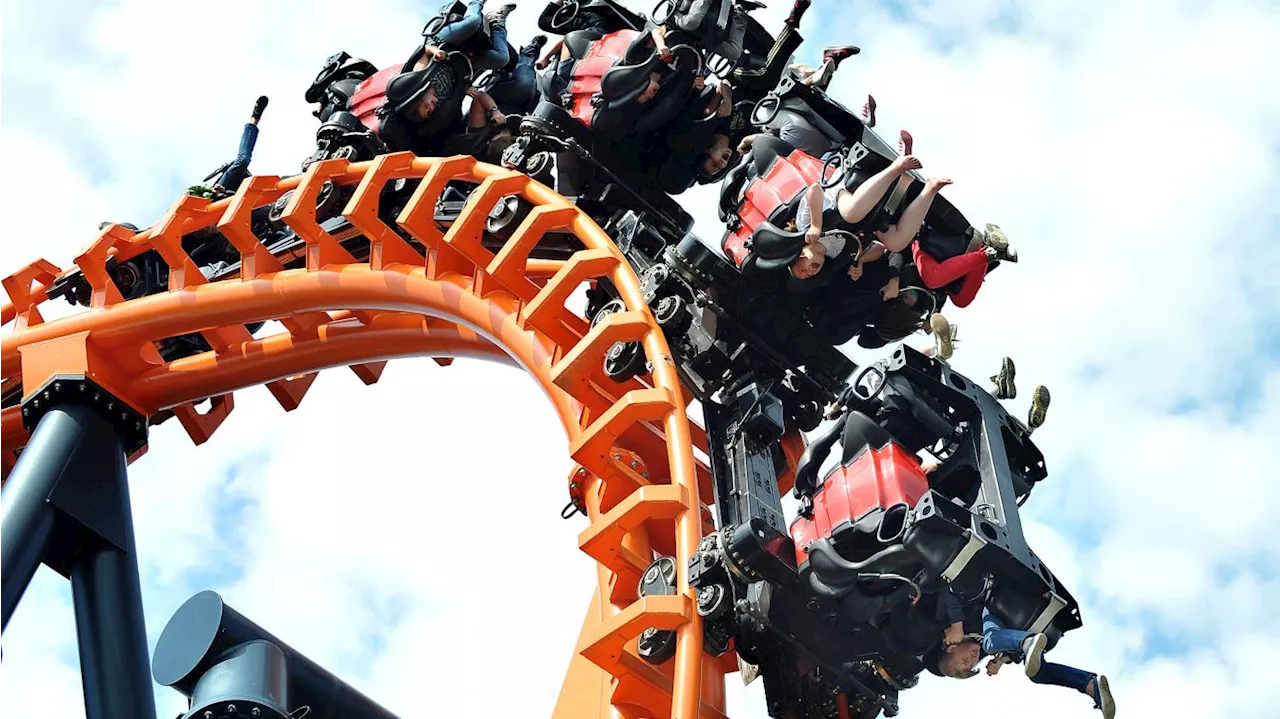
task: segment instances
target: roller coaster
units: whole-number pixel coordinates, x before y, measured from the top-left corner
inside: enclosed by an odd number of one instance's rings
[[[598,585],[555,709],[555,717],[724,717],[725,675],[762,678],[769,716],[814,719],[896,716],[899,693],[914,686],[936,635],[923,607],[942,589],[980,595],[1006,625],[1058,638],[1082,624],[1076,601],[1023,538],[1018,511],[1047,470],[1028,432],[979,384],[904,344],[882,361],[859,367],[836,348],[867,325],[831,319],[841,266],[811,282],[761,279],[791,256],[770,250],[800,237],[784,227],[809,183],[856,185],[888,165],[897,154],[857,115],[786,69],[766,90],[740,93],[752,126],[767,129],[782,112],[799,113],[831,140],[832,152],[818,157],[796,149],[754,174],[738,159],[708,180],[722,181],[720,252],[692,233],[692,218],[633,162],[637,141],[605,138],[590,115],[661,68],[660,52],[635,50],[652,21],[609,0],[549,6],[550,31],[564,30],[578,14],[595,10],[614,23],[580,57],[564,98],[546,91],[506,123],[512,136],[495,158],[479,153],[432,157],[395,147],[385,113],[415,61],[383,70],[343,54],[332,57],[307,95],[320,106],[316,152],[295,177],[251,176],[227,197],[183,196],[149,229],[109,223],[66,270],[41,259],[4,279],[3,410],[3,621],[6,626],[37,567],[44,562],[72,583],[87,716],[114,719],[154,716],[153,681],[190,697],[189,717],[393,716],[206,591],[188,600],[148,654],[126,476],[128,464],[146,453],[149,426],[174,419],[200,445],[231,417],[236,391],[264,384],[286,411],[298,408],[319,371],[348,366],[366,385],[376,383],[388,361],[407,357],[468,358],[518,364],[541,386],[561,420],[575,468],[568,478],[565,516],[586,515],[578,547],[598,563]],[[692,67],[708,78],[728,78],[791,41],[748,18],[744,56],[733,63],[694,49]],[[892,220],[921,189],[921,177],[909,174],[876,205],[877,221]],[[941,197],[925,223],[936,237],[961,236],[970,223]],[[48,322],[41,310],[60,298],[84,309]],[[800,511],[788,524],[780,498],[792,491]],[[916,454],[926,448],[941,459],[927,475]],[[819,481],[820,469],[838,443],[841,461]],[[570,306],[585,285],[586,307]],[[688,416],[696,401],[703,426]]]

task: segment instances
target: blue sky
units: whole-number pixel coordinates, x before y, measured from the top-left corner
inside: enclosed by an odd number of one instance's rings
[[[972,308],[950,314],[964,338],[952,364],[971,377],[986,377],[1007,353],[1019,361],[1020,413],[1037,381],[1054,390],[1049,422],[1036,436],[1051,471],[1022,514],[1033,546],[1081,600],[1086,625],[1055,648],[1057,660],[1108,673],[1124,716],[1264,717],[1280,700],[1280,687],[1269,674],[1280,551],[1272,517],[1280,502],[1270,450],[1280,435],[1280,210],[1276,205],[1280,104],[1269,69],[1280,66],[1280,16],[1273,3],[1229,0],[1211,4],[1066,0],[884,3],[817,0],[801,27],[808,40],[797,59],[813,63],[824,44],[853,42],[864,52],[841,68],[831,91],[849,108],[875,93],[883,136],[909,127],[926,169],[957,180],[945,193],[978,222],[996,221],[1012,235],[1023,261],[992,276]],[[575,547],[581,520],[558,520],[569,463],[553,414],[534,385],[511,368],[461,361],[446,369],[425,360],[391,364],[379,385],[366,389],[350,373],[326,372],[298,411],[286,415],[261,388],[237,394],[237,411],[207,445],[195,447],[172,422],[154,430],[150,454],[130,469],[149,632],[153,642],[168,617],[191,593],[211,587],[264,626],[404,716],[485,716],[469,698],[494,695],[490,648],[509,640],[520,659],[501,683],[533,716],[549,714],[594,581],[594,567]],[[378,2],[353,20],[349,3],[233,2],[209,7],[151,1],[20,3],[0,5],[0,143],[13,171],[0,176],[10,237],[0,245],[5,273],[40,255],[66,266],[102,218],[150,223],[190,184],[233,154],[241,125],[258,93],[271,96],[253,169],[290,174],[311,149],[315,124],[300,96],[324,59],[339,48],[387,65],[411,49],[430,3]],[[0,702],[6,716],[82,716],[73,624],[64,582],[44,570],[6,631]],[[1062,690],[1033,686],[1013,672],[963,683],[926,678],[903,697],[904,716],[983,717],[998,705],[1029,707],[1045,718],[1091,716],[1087,701]],[[741,691],[729,677],[732,716],[765,717],[759,683]],[[478,391],[508,398],[502,419],[523,429],[495,442],[496,419],[472,399]],[[522,3],[511,20],[527,38],[539,7]],[[772,2],[762,17],[774,28],[791,4]],[[161,715],[182,710],[177,695],[160,691]],[[714,217],[698,215],[700,234],[715,240]],[[520,527],[518,545],[487,527]],[[707,193],[690,192],[688,207],[710,206]]]

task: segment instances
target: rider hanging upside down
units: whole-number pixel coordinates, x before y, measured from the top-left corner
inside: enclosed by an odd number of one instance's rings
[[[466,48],[475,73],[485,70],[496,70],[507,65],[511,60],[509,44],[507,38],[506,17],[516,8],[515,4],[505,4],[487,15],[483,14],[484,0],[468,0],[466,12],[459,18],[449,18],[448,13],[456,3],[450,1],[441,11],[447,18],[444,24],[427,38],[425,45],[426,52],[413,69],[422,70],[433,58],[442,61],[446,59],[448,50]],[[487,47],[470,47],[487,22],[490,29],[490,41]]]
[[[658,53],[667,61],[672,60],[671,46],[688,45],[698,50],[707,50],[731,62],[736,62],[742,57],[747,24],[747,13],[764,6],[756,0],[673,0],[671,13],[666,22],[653,28],[652,35]]]
[[[1027,677],[1034,683],[1072,688],[1089,697],[1106,719],[1113,719],[1117,710],[1106,676],[1043,660],[1049,642],[1047,635],[1008,628],[1003,625],[995,615],[986,609],[982,596],[967,600],[957,597],[949,587],[943,589],[940,599],[949,624],[940,643],[921,658],[925,667],[936,676],[965,679],[975,676],[978,672],[976,667],[982,656],[992,656],[986,667],[987,675],[994,676],[1006,663],[1023,663]]]

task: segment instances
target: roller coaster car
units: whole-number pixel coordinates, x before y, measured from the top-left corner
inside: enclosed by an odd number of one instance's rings
[[[563,97],[553,95],[547,86],[548,74],[542,77],[543,98],[521,124],[520,135],[503,156],[503,164],[524,171],[582,204],[645,212],[650,223],[661,225],[662,231],[679,238],[693,226],[692,217],[644,176],[645,151],[634,135],[628,135],[615,142],[604,138],[597,125],[600,106],[612,109],[615,116],[625,112],[635,115],[634,99],[647,85],[649,74],[663,65],[647,45],[643,34],[633,30],[621,30],[589,44],[574,65],[572,81]],[[646,120],[660,126],[662,117],[673,116],[681,109],[661,96],[645,109]],[[611,211],[602,216],[595,210],[587,210],[601,220],[607,220]]]
[[[770,716],[832,719],[840,715],[835,696],[844,693],[851,717],[895,716],[898,691],[913,686],[923,666],[918,659],[936,645],[946,624],[936,613],[940,592],[950,590],[963,597],[984,598],[985,606],[1009,627],[1045,633],[1052,643],[1082,623],[1075,600],[1024,541],[1017,506],[1045,475],[1042,457],[1026,433],[992,396],[947,366],[901,346],[890,359],[862,370],[842,397],[850,411],[808,448],[796,468],[795,487],[802,509],[787,532],[781,529],[766,496],[745,504],[730,494],[760,491],[738,476],[734,488],[717,485],[718,531],[704,538],[690,565],[690,583],[696,588],[708,652],[717,656],[733,646],[743,661],[755,666],[763,677]],[[671,635],[651,629],[641,636],[640,655],[653,663],[665,663],[672,648]],[[711,418],[707,421],[714,469],[724,447],[732,457],[737,437],[719,435]],[[926,477],[914,452],[928,445],[942,459],[939,468]],[[817,473],[836,441],[842,444],[841,462],[817,485]],[[641,585],[641,595],[670,592],[652,582]]]
[[[837,149],[821,160],[800,150],[774,161],[760,177],[751,176],[748,162],[732,170],[722,183],[719,216],[730,227],[722,241],[723,252],[741,266],[749,251],[753,233],[763,221],[782,228],[793,219],[805,188],[817,181],[829,188],[841,183],[850,191],[888,166],[899,153],[873,131],[865,127],[856,115],[821,91],[796,81],[795,75],[787,74],[775,90],[758,103],[752,114],[753,125],[769,126],[781,112],[794,112],[824,134]],[[923,190],[923,176],[912,170],[885,194],[859,230],[884,229],[896,221],[905,207]],[[925,220],[934,241],[965,247],[970,223],[945,197],[936,197]]]

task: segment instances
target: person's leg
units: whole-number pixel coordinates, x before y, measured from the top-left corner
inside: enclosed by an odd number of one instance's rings
[[[791,16],[796,19],[793,25],[790,17],[776,38],[763,64],[757,69],[736,69],[733,74],[735,87],[753,91],[766,92],[775,88],[778,84],[794,53],[804,40],[797,30],[800,17],[810,4],[809,0],[798,0]]]
[[[257,99],[249,122],[244,126],[240,140],[236,158],[223,172],[215,184],[231,192],[235,192],[243,180],[249,176],[249,168],[259,131],[257,124],[267,104],[267,98],[264,96]]]
[[[874,208],[892,185],[903,173],[921,166],[919,160],[911,156],[897,158],[885,169],[865,181],[852,192],[840,192],[837,205],[842,218],[849,223],[860,223]],[[886,248],[893,252],[904,250],[907,244],[903,243],[901,247],[893,248],[886,244]]]
[[[1006,654],[1015,662],[1021,661],[1024,656],[1024,647],[1030,634],[1024,631],[1005,628],[991,613],[984,610],[982,648],[985,654],[993,655]]]
[[[492,44],[490,48],[472,58],[473,66],[476,73],[490,69],[496,69],[504,67],[510,62],[510,49],[505,22],[491,24],[491,38]]]
[[[860,53],[858,46],[847,45],[845,46],[835,46],[824,48],[823,53],[823,63],[812,79],[810,85],[819,89],[826,90],[835,72],[842,61]]]
[[[437,43],[458,46],[470,39],[482,27],[484,0],[469,0],[464,16],[458,20],[444,25],[434,34],[434,38]]]
[[[726,38],[711,48],[712,52],[731,62],[737,62],[743,53],[746,28],[746,13],[734,7],[730,15]]]
[[[1072,688],[1082,693],[1088,693],[1087,688],[1094,678],[1092,673],[1064,665],[1048,662],[1042,662],[1039,671],[1030,677],[1034,683]]]
[[[920,248],[919,242],[914,242],[911,247],[913,261],[926,287],[933,289],[945,287],[960,278],[964,278],[960,291],[953,295],[953,301],[960,307],[966,307],[973,299],[982,284],[988,266],[989,256],[986,250],[981,250],[939,261]]]
[[[907,248],[919,231],[935,198],[944,186],[951,184],[951,180],[943,178],[929,178],[919,196],[909,204],[900,217],[897,223],[885,233],[878,233],[878,238],[890,252],[899,252]],[[905,155],[899,159],[913,156]]]

